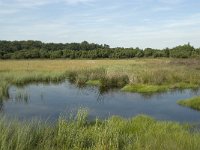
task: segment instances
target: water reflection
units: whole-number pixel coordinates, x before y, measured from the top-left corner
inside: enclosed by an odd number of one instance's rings
[[[98,103],[102,103],[104,100],[104,95],[105,95],[112,90],[110,89],[109,91],[108,89],[104,91],[101,91],[100,88],[94,87],[96,86],[89,86],[91,87],[86,86],[88,87],[84,86],[85,87],[76,86],[78,90],[78,94],[81,95],[88,95],[88,96],[92,93],[94,93],[96,95],[95,98]]]
[[[17,87],[13,86],[9,89],[9,98],[4,101],[0,101],[0,112],[12,117],[19,117],[25,119],[31,119],[35,117],[38,117],[45,120],[48,118],[54,122],[62,113],[76,112],[80,107],[89,108],[89,118],[94,119],[97,117],[104,119],[112,115],[119,115],[127,118],[135,116],[139,114],[144,114],[149,115],[157,119],[164,120],[168,120],[184,122],[200,122],[200,112],[190,109],[191,108],[182,107],[176,104],[176,101],[181,99],[190,98],[190,97],[200,95],[200,90],[177,90],[169,92],[152,94],[148,94],[128,93],[122,92],[116,89],[102,91],[96,87],[78,87],[68,82],[64,82],[59,84],[34,84],[21,87]]]
[[[28,104],[29,102],[29,98],[30,100],[29,92],[24,88],[26,87],[21,87],[19,88],[19,87],[14,90],[12,91],[14,92],[9,94],[9,99],[16,103],[24,104]]]
[[[4,104],[3,105],[3,100],[0,99],[0,112],[3,112],[3,108]]]

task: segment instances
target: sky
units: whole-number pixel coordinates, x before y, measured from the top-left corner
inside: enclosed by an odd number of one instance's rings
[[[112,47],[137,47],[144,48],[148,47],[157,48],[161,48],[172,47],[190,42],[190,44],[196,47],[200,47],[200,0],[0,0],[0,40],[39,40],[45,42],[66,43],[87,41],[91,43],[108,44]]]

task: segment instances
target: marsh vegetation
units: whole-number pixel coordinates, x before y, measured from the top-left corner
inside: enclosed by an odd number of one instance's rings
[[[97,85],[102,89],[113,88],[120,88],[124,91],[137,92],[155,92],[166,91],[172,89],[199,88],[200,82],[200,68],[199,70],[200,62],[198,59],[192,59],[191,61],[187,59],[134,59],[132,60],[33,60],[25,61],[27,60],[17,61],[13,60],[9,61],[0,61],[0,97],[2,98],[8,96],[8,87],[11,85],[22,85],[35,82],[58,82],[63,81],[68,78],[70,82],[72,82],[80,86],[84,86],[88,84]]]
[[[47,150],[52,149],[56,150],[75,149],[104,149],[109,150],[124,149],[128,150],[137,149],[137,150],[144,149],[157,149],[155,150],[172,149],[184,150],[193,149],[200,149],[200,133],[190,129],[189,125],[183,125],[176,123],[162,121],[156,121],[149,117],[141,115],[131,119],[125,119],[118,117],[114,116],[106,120],[102,121],[97,119],[92,122],[87,122],[87,111],[83,109],[78,112],[76,116],[69,121],[67,121],[64,117],[60,117],[57,123],[53,125],[45,124],[37,121],[31,122],[20,122],[16,120],[8,123],[7,121],[1,118],[0,121],[0,148],[3,150],[17,150],[38,149]]]
[[[198,89],[200,85],[200,59],[175,59],[171,58],[153,59],[149,58],[147,59],[113,60],[19,60],[14,60],[0,61],[0,97],[1,101],[9,98],[9,94],[8,90],[11,85],[22,86],[32,83],[57,83],[67,80],[81,88],[87,86],[97,86],[102,91],[115,88],[125,92],[147,93],[162,92],[177,89]],[[53,125],[45,124],[34,121],[33,123],[16,121],[8,121],[5,119],[0,119],[0,141],[1,149],[86,149],[199,149],[200,132],[193,132],[194,128],[192,130],[187,126],[177,123],[166,121],[157,121],[146,116],[140,116],[130,119],[125,119],[117,117],[113,117],[103,120],[97,120],[93,122],[89,122],[85,111],[80,111],[75,119],[69,120],[61,118]],[[29,99],[28,93],[19,91],[15,99]]]

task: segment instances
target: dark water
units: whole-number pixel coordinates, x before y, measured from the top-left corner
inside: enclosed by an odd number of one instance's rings
[[[59,84],[51,84],[47,85],[41,84],[34,84],[26,86],[22,88],[17,87],[13,86],[9,89],[10,98],[0,103],[0,113],[9,117],[15,117],[28,120],[30,119],[37,118],[44,120],[48,120],[53,121],[57,120],[60,114],[67,114],[75,112],[81,107],[88,108],[89,112],[89,119],[93,119],[97,117],[103,119],[113,115],[117,115],[128,118],[135,116],[139,114],[144,114],[149,115],[157,119],[162,120],[167,120],[183,122],[200,122],[200,112],[184,107],[180,106],[175,102],[178,100],[188,98],[195,96],[200,95],[200,90],[195,91],[189,90],[168,92],[160,94],[149,95],[143,95],[135,93],[129,93],[121,92],[118,90],[110,91],[101,95],[96,87],[88,87],[81,89],[67,82]]]

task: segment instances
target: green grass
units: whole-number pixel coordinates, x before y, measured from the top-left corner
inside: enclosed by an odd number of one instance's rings
[[[120,90],[124,91],[129,92],[146,93],[151,93],[160,92],[167,91],[169,88],[167,86],[163,85],[150,85],[138,84],[135,84],[131,85],[127,85]]]
[[[131,84],[124,86],[121,90],[126,92],[130,92],[145,93],[150,93],[163,92],[175,89],[195,89],[199,87],[198,85],[194,84],[180,83],[176,83],[178,84],[171,84],[165,85],[167,84],[161,85],[156,85],[140,84]]]
[[[178,101],[178,104],[183,106],[193,108],[191,109],[199,110],[200,112],[200,97],[194,97],[192,98]]]
[[[194,83],[190,83],[178,82],[180,83],[177,83],[169,85],[168,84],[169,88],[170,89],[195,89],[199,88],[199,85]]]
[[[131,119],[125,119],[118,117],[114,116],[106,120],[102,121],[97,119],[93,122],[88,122],[86,118],[87,118],[87,111],[79,111],[78,115],[74,119],[66,121],[62,116],[55,125],[51,125],[46,123],[34,121],[30,123],[24,122],[15,121],[9,122],[4,119],[0,118],[0,150],[30,150],[34,149],[41,150],[67,150],[65,149],[76,150],[82,149],[89,150],[95,150],[99,149],[104,150],[134,150],[132,149],[141,150],[145,149],[148,150],[195,150],[200,149],[200,132],[191,132],[191,131],[188,125],[181,125],[178,123],[173,122],[157,121],[149,117],[142,115],[136,117]]]
[[[88,85],[95,86],[101,86],[101,81],[99,80],[89,80],[85,83]]]

